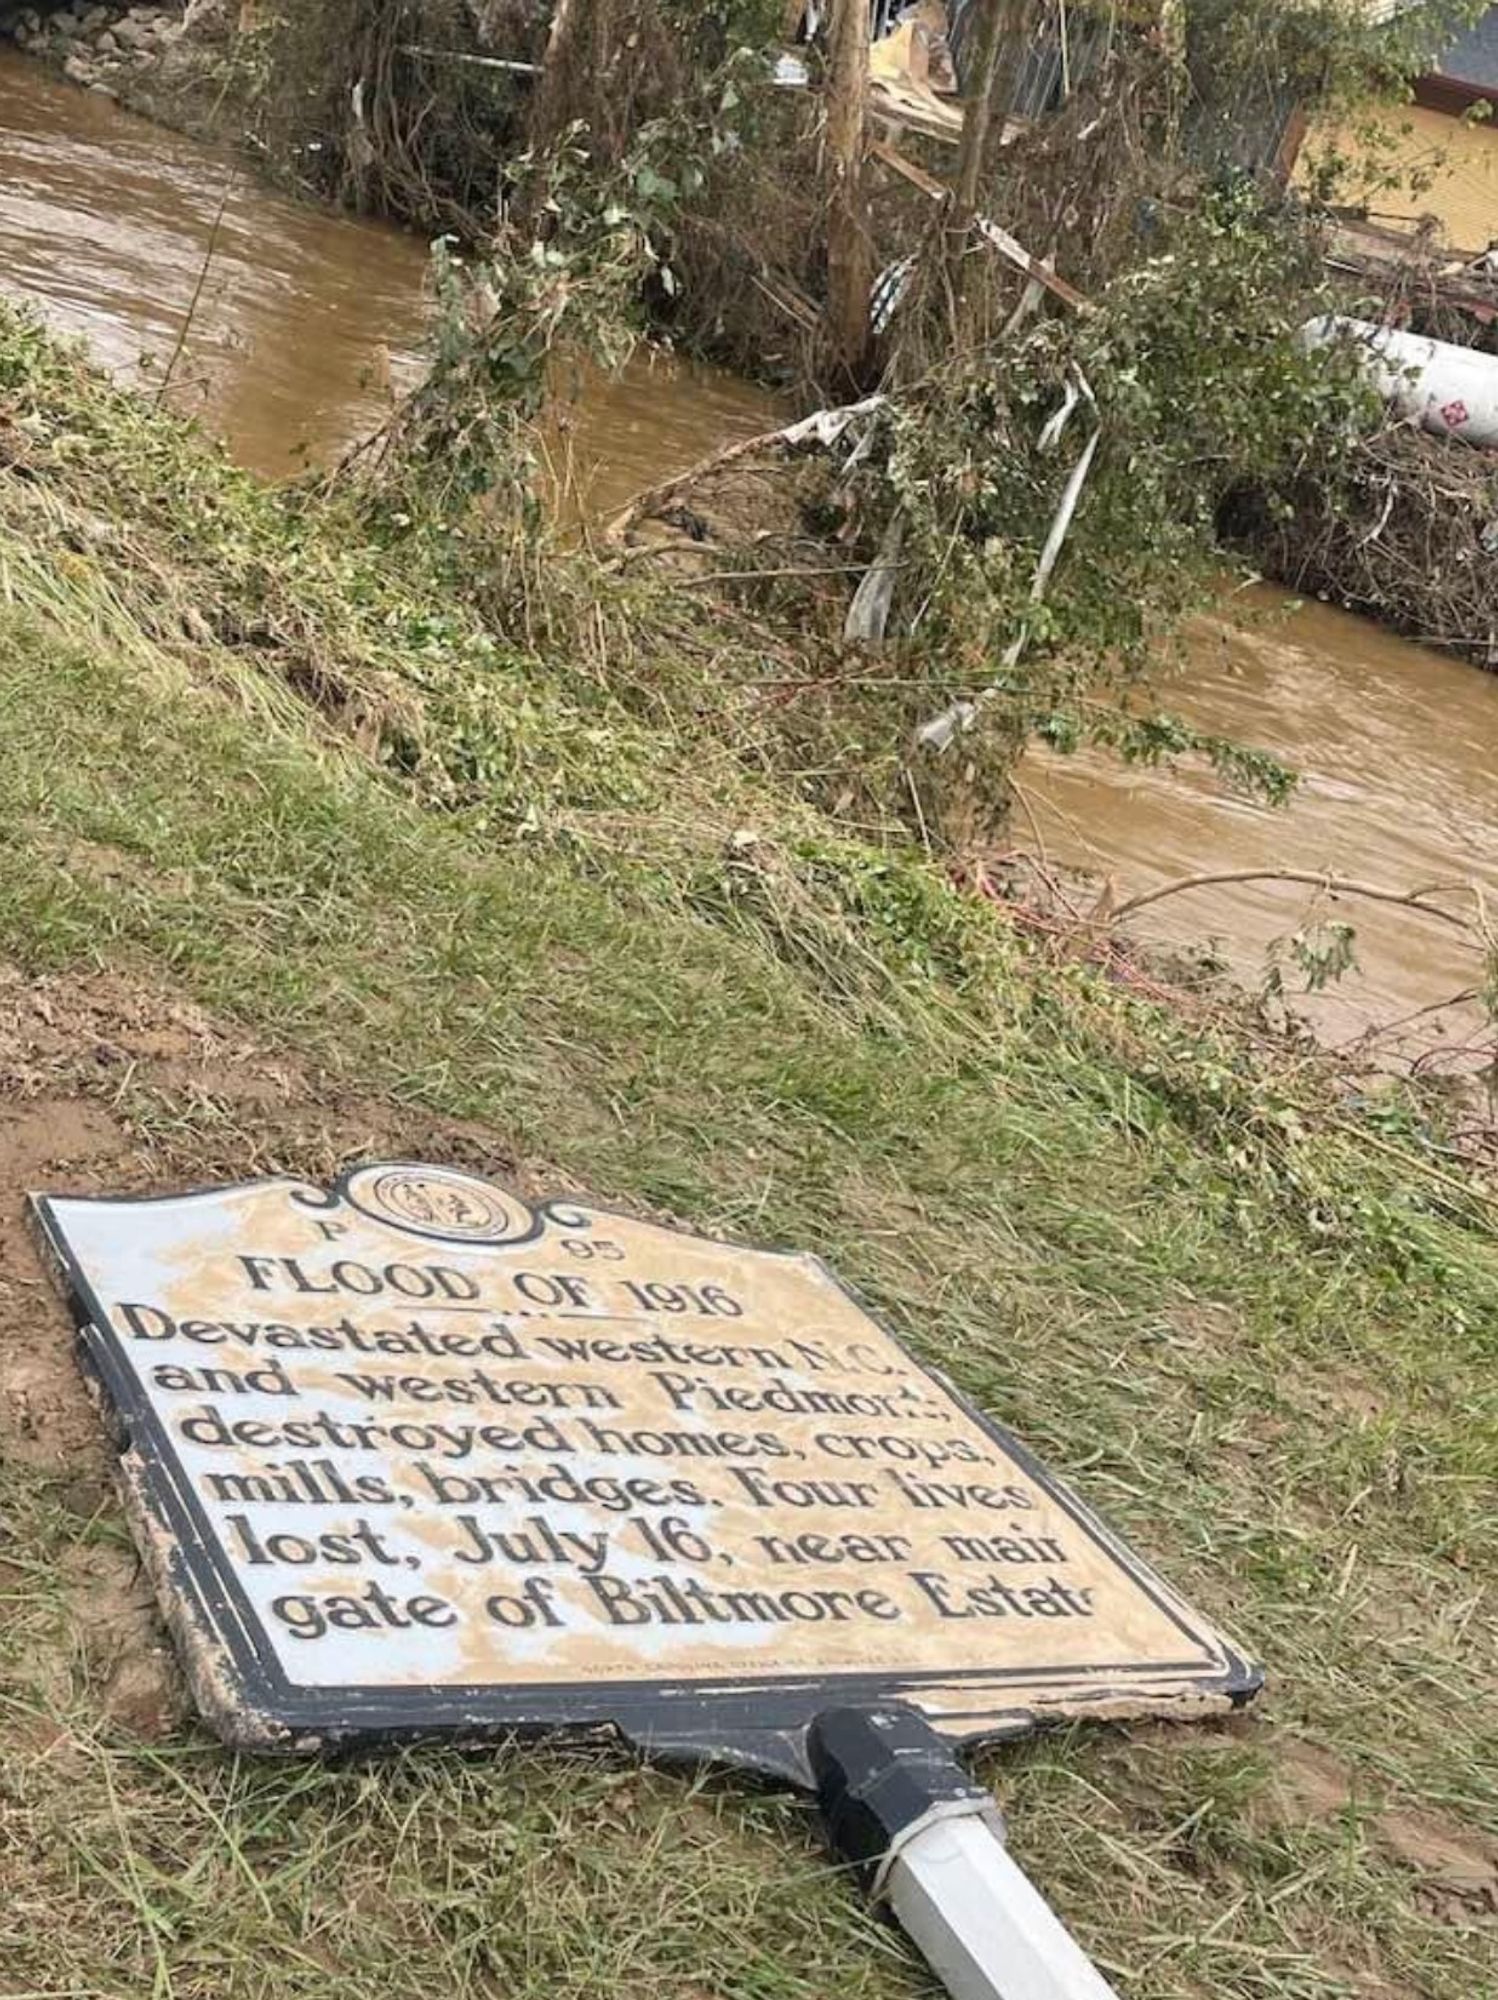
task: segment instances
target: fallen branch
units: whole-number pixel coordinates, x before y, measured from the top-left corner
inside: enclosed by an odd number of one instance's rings
[[[1482,996],[1479,988],[1466,987],[1445,999],[1424,1005],[1386,1022],[1375,1022],[1334,1047],[1343,1050],[1357,1048],[1402,1032],[1415,1023],[1434,1015],[1479,1001]]]
[[[815,333],[819,325],[818,315],[812,303],[787,280],[782,277],[773,282],[763,274],[750,273],[751,283],[776,309],[805,330]]]
[[[417,59],[432,61],[442,61],[494,71],[527,75],[541,75],[543,66],[533,62],[491,57],[465,52],[438,49],[417,45],[401,45],[401,53]]]
[[[1337,1115],[1330,1115],[1327,1123],[1360,1146],[1379,1153],[1400,1164],[1405,1170],[1420,1175],[1445,1188],[1454,1195],[1498,1213],[1498,1196],[1476,1182],[1464,1181],[1445,1171],[1434,1162],[1393,1143],[1361,1122]]]
[[[1468,918],[1422,899],[1436,893],[1466,892],[1477,894],[1474,885],[1466,883],[1442,884],[1408,893],[1327,874],[1289,869],[1248,869],[1206,872],[1172,881],[1128,899],[1112,912],[1115,923],[1167,897],[1205,887],[1268,881],[1293,883],[1313,887],[1332,895],[1346,895],[1411,909],[1460,930],[1475,943],[1483,942],[1480,930]]]
[[[677,579],[680,587],[700,587],[709,583],[732,582],[756,583],[762,580],[794,578],[798,579],[871,574],[863,564],[849,564],[818,566],[780,566],[761,568],[728,569],[690,575]],[[664,546],[669,553],[679,553],[668,544]],[[689,544],[693,548],[701,545]]]
[[[702,479],[759,451],[789,448],[813,440],[824,445],[834,442],[853,420],[881,408],[886,399],[876,394],[853,404],[818,411],[795,423],[738,441],[711,454],[668,479],[642,491],[605,526],[602,539],[607,544],[616,544],[636,524],[683,494]]]

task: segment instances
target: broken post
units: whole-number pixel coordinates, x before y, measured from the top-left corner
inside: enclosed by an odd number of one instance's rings
[[[810,1754],[823,1821],[833,1850],[852,1866],[873,1900],[885,1902],[956,2000],[1116,2000],[1115,1994],[1006,1850],[1004,1824],[987,1789],[969,1779],[948,1745],[914,1709],[891,1706],[883,1709],[842,1709],[817,1716],[810,1729]]]

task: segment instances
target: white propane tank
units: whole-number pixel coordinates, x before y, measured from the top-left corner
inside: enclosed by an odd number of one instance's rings
[[[1299,335],[1306,347],[1324,346],[1341,339],[1353,345],[1369,381],[1400,415],[1418,422],[1426,430],[1441,437],[1457,437],[1480,448],[1498,448],[1498,357],[1397,329],[1346,316],[1326,315],[1309,321]]]

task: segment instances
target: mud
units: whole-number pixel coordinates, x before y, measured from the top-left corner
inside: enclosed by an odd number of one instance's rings
[[[1498,1840],[1445,1814],[1403,1807],[1379,1807],[1369,1789],[1337,1756],[1305,1741],[1285,1738],[1275,1747],[1272,1791],[1273,1815],[1289,1824],[1330,1821],[1347,1812],[1355,1816],[1389,1859],[1413,1874],[1412,1894],[1416,1904],[1429,1913],[1451,1923],[1498,1918]]]

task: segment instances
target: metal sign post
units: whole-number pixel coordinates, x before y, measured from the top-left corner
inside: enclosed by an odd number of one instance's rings
[[[339,1744],[613,1732],[651,1757],[738,1766],[816,1791],[834,1848],[855,1863],[956,1993],[1019,2000],[1099,2000],[1108,1990],[1007,1855],[992,1801],[954,1762],[956,1745],[1010,1737],[1060,1717],[1218,1713],[1253,1697],[1260,1674],[1006,1432],[895,1341],[816,1259],[695,1237],[572,1198],[532,1204],[491,1181],[440,1167],[394,1161],[356,1169],[329,1192],[283,1178],[160,1200],[34,1199],[35,1215],[71,1304],[117,1445],[120,1487],[201,1713],[232,1746],[307,1753]]]
[[[1003,1820],[987,1790],[968,1779],[949,1746],[914,1709],[892,1708],[831,1710],[812,1723],[808,1742],[824,1824],[835,1851],[854,1864],[872,1898],[886,1903],[956,2000],[1117,2000],[1109,1986],[1006,1850]]]

